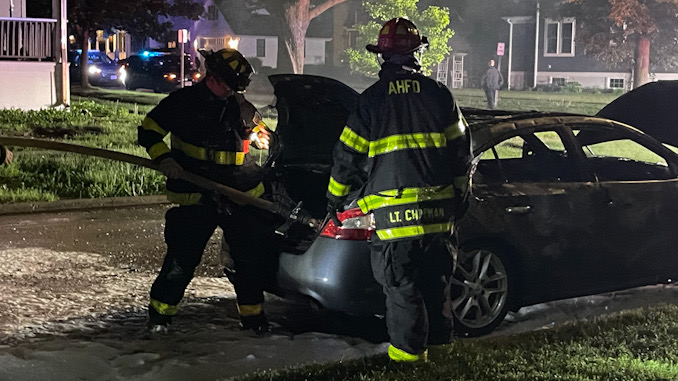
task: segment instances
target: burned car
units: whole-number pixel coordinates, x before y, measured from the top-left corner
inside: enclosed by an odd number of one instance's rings
[[[630,126],[605,118],[557,113],[511,112],[463,109],[472,130],[475,167],[469,212],[457,223],[457,233],[461,248],[457,256],[452,285],[452,300],[456,331],[463,335],[475,336],[488,333],[501,323],[508,311],[536,303],[671,281],[678,273],[678,263],[673,256],[678,240],[671,228],[678,219],[678,156],[661,142]],[[275,89],[278,113],[277,141],[271,151],[269,168],[295,202],[303,201],[305,207],[315,218],[324,218],[332,150],[357,99],[357,93],[339,82],[323,77],[288,75],[270,76]],[[303,298],[322,308],[358,315],[384,313],[384,297],[371,272],[368,241],[372,232],[369,218],[352,202],[339,217],[344,226],[326,225],[315,239],[287,239],[285,252],[280,255],[273,293],[288,298]],[[678,145],[677,139],[663,143]]]

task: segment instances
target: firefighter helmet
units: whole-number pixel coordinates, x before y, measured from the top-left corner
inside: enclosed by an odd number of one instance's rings
[[[414,52],[422,49],[429,45],[427,38],[421,36],[416,26],[409,20],[405,18],[393,18],[385,23],[379,32],[377,45],[367,45],[366,49],[373,53],[390,54],[399,53],[401,54]]]
[[[253,68],[240,52],[234,49],[225,48],[216,52],[212,51],[200,50],[201,55],[204,57],[205,68],[207,73],[212,75],[227,85],[233,90],[239,92],[244,92],[246,88],[250,83],[251,77],[254,72]]]

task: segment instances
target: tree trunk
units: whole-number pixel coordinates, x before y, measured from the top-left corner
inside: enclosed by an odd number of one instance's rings
[[[305,51],[305,37],[310,21],[309,12],[310,0],[301,0],[299,1],[285,4],[284,15],[288,28],[283,28],[283,37],[285,45],[291,59],[293,72],[296,74],[302,74],[303,70]]]
[[[635,57],[635,67],[634,82],[633,87],[636,88],[641,86],[649,82],[649,63],[650,45],[650,41],[647,37],[640,35],[637,43]]]
[[[89,41],[90,29],[84,26],[82,34],[82,46],[80,58],[81,72],[81,85],[83,89],[88,89],[92,87],[89,83],[88,72],[88,61]]]

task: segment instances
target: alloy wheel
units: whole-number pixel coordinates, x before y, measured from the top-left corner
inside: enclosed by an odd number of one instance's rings
[[[458,262],[451,283],[453,313],[457,321],[463,325],[462,330],[470,334],[475,330],[480,334],[492,329],[501,322],[497,320],[503,319],[507,311],[508,283],[508,275],[504,264],[499,256],[488,250],[473,250],[467,253],[459,252]]]

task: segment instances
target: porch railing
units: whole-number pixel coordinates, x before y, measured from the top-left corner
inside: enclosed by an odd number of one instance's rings
[[[48,60],[54,58],[54,36],[56,25],[56,19],[16,18],[0,18],[0,59],[6,58],[12,59]]]

